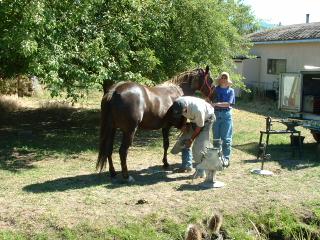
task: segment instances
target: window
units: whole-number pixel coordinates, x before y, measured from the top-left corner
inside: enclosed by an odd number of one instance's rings
[[[267,64],[267,73],[270,74],[278,75],[278,74],[286,72],[286,59],[268,59]]]

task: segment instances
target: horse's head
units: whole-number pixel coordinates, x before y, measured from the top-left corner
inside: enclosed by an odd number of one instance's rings
[[[200,91],[203,96],[209,99],[212,95],[214,90],[213,80],[210,75],[209,67],[207,65],[206,69],[198,68],[191,71],[189,71],[182,73],[176,77],[171,80],[173,82],[181,87],[184,95],[195,95],[195,91]]]
[[[194,73],[193,77],[191,81],[191,87],[196,91],[200,91],[203,96],[207,98],[209,98],[212,96],[214,89],[213,80],[210,75],[209,65],[208,67],[207,65],[206,69],[201,69],[203,68],[196,69],[193,71]]]

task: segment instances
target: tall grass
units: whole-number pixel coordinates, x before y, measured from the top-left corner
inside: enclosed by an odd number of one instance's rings
[[[319,223],[320,219],[317,215],[313,215],[312,223],[306,224],[301,216],[293,213],[290,209],[280,208],[273,208],[263,212],[245,212],[236,216],[232,215],[226,215],[222,230],[222,234],[229,239],[242,240],[253,240],[257,239],[262,240],[313,240],[320,239]],[[56,229],[51,232],[40,232],[35,234],[31,233],[20,233],[0,230],[0,239],[63,239],[67,240],[82,239],[138,240],[183,240],[184,238],[187,223],[183,224],[177,222],[169,218],[164,219],[160,218],[156,215],[150,215],[143,219],[130,219],[121,226],[108,226],[102,229],[96,229],[91,226],[84,224],[71,228]],[[201,222],[203,219],[197,219],[193,221]]]

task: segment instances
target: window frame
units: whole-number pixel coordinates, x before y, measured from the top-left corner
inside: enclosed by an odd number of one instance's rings
[[[267,61],[267,74],[274,75],[278,75],[286,72],[287,60],[288,59],[282,59],[268,58]],[[279,67],[279,62],[280,62],[283,61],[284,63],[284,69],[278,69]]]

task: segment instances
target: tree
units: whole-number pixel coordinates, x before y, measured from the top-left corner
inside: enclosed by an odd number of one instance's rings
[[[167,79],[180,72],[190,68],[210,64],[215,74],[222,70],[230,69],[232,62],[232,57],[236,55],[245,54],[249,45],[243,35],[255,27],[255,21],[248,7],[237,1],[205,0],[91,0],[84,1],[77,0],[5,0],[0,2],[0,13],[4,20],[0,24],[0,31],[4,33],[0,38],[0,74],[7,76],[20,73],[40,76],[54,97],[66,91],[68,96],[75,100],[87,90],[100,84],[117,82],[123,80],[137,81],[146,84],[155,84]]]

